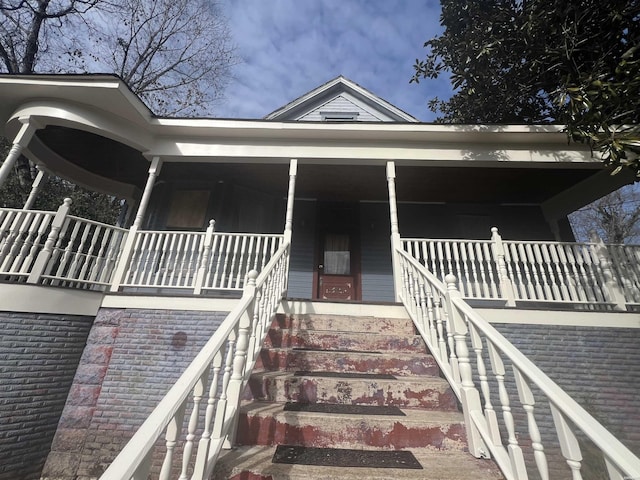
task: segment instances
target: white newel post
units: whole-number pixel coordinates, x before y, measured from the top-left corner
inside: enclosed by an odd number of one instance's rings
[[[297,173],[297,159],[290,159],[289,180],[285,223],[284,234],[284,242],[290,244],[292,239],[293,217],[293,213],[295,198],[295,188]],[[289,255],[285,269],[286,280],[288,283],[289,262]],[[282,290],[287,291],[288,285],[285,283]]]
[[[111,292],[117,292],[122,282],[132,255],[138,231],[143,221],[156,179],[160,172],[162,165],[162,159],[157,156],[152,159],[148,172],[148,176],[144,191],[139,204],[134,222],[129,231],[116,265],[110,289]]]
[[[489,451],[483,441],[481,435],[472,418],[475,412],[479,416],[483,416],[482,405],[479,392],[474,385],[467,341],[468,329],[464,318],[453,302],[451,298],[460,298],[461,294],[457,288],[457,278],[451,274],[447,274],[444,279],[447,285],[446,302],[450,323],[453,333],[460,377],[460,398],[463,410],[468,442],[469,452],[477,458],[485,458],[489,456]]]
[[[59,235],[60,231],[64,224],[69,213],[70,207],[72,202],[70,198],[65,198],[62,205],[58,209],[51,224],[51,229],[42,250],[38,253],[32,269],[27,279],[27,283],[36,284],[39,282],[42,275],[53,252],[53,248]]]
[[[208,269],[208,267],[211,257],[213,241],[213,235],[215,231],[215,220],[211,219],[204,238],[200,263],[196,276],[194,290],[194,294],[198,295],[201,294]]]
[[[37,128],[32,121],[23,124],[15,138],[7,156],[0,167],[0,187],[2,186],[9,175],[16,161],[33,136]]]
[[[399,303],[402,286],[401,271],[397,252],[401,247],[401,241],[399,232],[395,183],[395,164],[392,160],[386,163],[386,169],[388,188],[390,214],[391,232],[392,267],[394,282],[395,300]]]
[[[238,330],[238,335],[235,352],[233,359],[233,365],[227,393],[227,407],[224,424],[230,425],[229,432],[225,444],[225,448],[229,448],[234,445],[235,441],[239,412],[240,398],[244,381],[244,375],[246,362],[250,340],[250,335],[254,318],[254,313],[256,297],[256,280],[259,273],[255,270],[251,270],[247,275],[247,284],[244,288],[243,297],[247,297],[252,299],[252,301],[239,319]]]
[[[38,173],[34,181],[29,195],[23,207],[23,210],[30,210],[33,206],[39,192],[47,177],[46,172],[40,167],[35,167],[38,169]]]
[[[609,298],[608,299],[614,306],[615,310],[626,311],[626,300],[623,292],[614,275],[611,258],[609,254],[606,246],[603,241],[594,230],[590,235],[591,242],[595,244],[595,251],[601,267],[604,280],[603,286]]]
[[[506,306],[513,307],[515,306],[515,296],[513,286],[508,274],[508,272],[505,260],[505,250],[501,235],[498,232],[498,227],[491,227],[492,236],[491,239],[493,246],[493,250],[497,266],[497,270],[499,277],[500,287],[502,295],[506,301]]]

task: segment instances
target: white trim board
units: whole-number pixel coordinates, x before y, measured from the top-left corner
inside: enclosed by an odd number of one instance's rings
[[[343,303],[333,302],[316,302],[309,300],[283,300],[278,310],[278,313],[293,314],[327,314],[357,316],[367,316],[383,318],[410,318],[404,306],[400,304],[375,304],[355,303],[347,302]]]
[[[474,308],[482,317],[491,323],[533,325],[566,326],[597,327],[622,328],[640,328],[640,313],[622,312],[573,311],[538,310],[478,308]]]
[[[208,311],[217,312],[230,312],[240,300],[236,298],[215,298],[188,296],[161,296],[139,295],[129,295],[109,294],[104,297],[101,308],[132,308],[156,310]]]
[[[49,286],[18,284],[7,283],[0,285],[0,310],[14,312],[42,313],[72,315],[82,315],[95,316],[100,308],[105,293],[74,289],[60,288]]]

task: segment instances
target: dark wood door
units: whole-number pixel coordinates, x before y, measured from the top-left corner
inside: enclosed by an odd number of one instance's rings
[[[360,267],[358,243],[358,228],[359,224],[357,205],[345,204],[325,203],[318,206],[318,236],[316,256],[314,297],[319,299],[336,300],[360,300]]]

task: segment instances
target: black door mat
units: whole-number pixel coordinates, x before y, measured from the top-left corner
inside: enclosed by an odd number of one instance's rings
[[[359,350],[339,349],[314,348],[297,347],[293,347],[292,350],[297,351],[323,352],[340,353],[368,354],[383,354],[379,351],[363,351]]]
[[[375,451],[346,449],[316,448],[296,446],[278,445],[272,460],[273,463],[326,466],[349,467],[386,468],[411,469],[424,469],[410,451]]]
[[[319,413],[340,414],[365,415],[378,415],[407,416],[398,407],[394,406],[362,405],[340,404],[314,403],[309,403],[287,402],[284,407],[284,411],[308,412]]]
[[[382,380],[394,380],[397,378],[390,374],[377,374],[361,373],[339,372],[308,371],[296,371],[293,376],[309,376],[331,378],[361,379]]]

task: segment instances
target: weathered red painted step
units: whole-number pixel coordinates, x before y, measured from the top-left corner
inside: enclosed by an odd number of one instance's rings
[[[405,417],[381,415],[366,416],[284,411],[282,404],[252,402],[241,407],[237,440],[240,445],[272,445],[283,444],[316,447],[349,448],[377,447],[386,449],[429,448],[441,450],[466,450],[466,436],[462,414],[457,412],[426,411],[413,409],[404,410]]]
[[[490,460],[476,459],[466,452],[454,451],[435,451],[428,449],[411,449],[415,456],[424,468],[423,470],[383,469],[356,467],[355,468],[273,464],[272,460],[276,446],[242,446],[233,450],[225,451],[216,466],[212,480],[307,480],[311,479],[334,480],[459,480],[499,480],[503,478],[494,462]]]
[[[286,370],[290,371],[301,370],[319,370],[339,372],[355,372],[388,373],[401,376],[414,375],[439,376],[439,369],[433,357],[427,354],[418,352],[358,352],[350,351],[303,349],[305,348],[283,349],[272,348],[262,350],[256,365],[256,370]]]
[[[364,332],[403,335],[414,335],[416,332],[412,321],[408,318],[404,319],[376,317],[359,317],[344,315],[311,314],[297,315],[289,315],[279,314],[274,321],[273,326],[277,328],[288,329],[298,329],[349,332]]]
[[[367,333],[342,332],[330,331],[294,330],[270,329],[264,343],[264,348],[291,348],[298,347],[315,349],[368,351],[419,352],[426,353],[427,349],[421,337],[417,335],[399,335]]]
[[[261,372],[252,374],[244,394],[246,400],[252,399],[277,402],[334,403],[369,405],[393,405],[401,407],[446,410],[452,411],[457,410],[457,400],[448,383],[441,378],[417,376],[399,377],[393,379],[357,378],[336,377],[330,378],[310,375],[296,376],[291,372]]]

